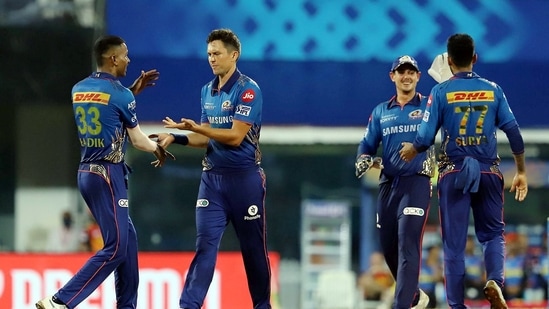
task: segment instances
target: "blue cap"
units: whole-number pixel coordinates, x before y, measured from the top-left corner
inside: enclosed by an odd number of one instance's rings
[[[393,63],[391,68],[391,72],[395,71],[399,67],[404,64],[411,64],[419,73],[419,69],[417,61],[412,57],[408,55],[404,55],[397,58]]]

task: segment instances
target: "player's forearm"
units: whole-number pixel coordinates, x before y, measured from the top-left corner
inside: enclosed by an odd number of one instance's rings
[[[502,129],[505,133],[509,141],[510,146],[513,154],[519,154],[524,153],[524,142],[518,125],[515,121],[503,127]]]
[[[142,151],[149,152],[154,152],[157,148],[157,143],[148,138],[141,130],[138,125],[136,127],[129,129],[128,130],[129,137],[131,142],[134,147]]]
[[[147,136],[143,134],[143,136],[137,139],[137,141],[132,140],[132,145],[136,148],[142,151],[148,152],[152,152],[151,153],[155,151],[157,147],[157,143],[149,139],[148,138]]]
[[[206,148],[208,144],[209,140],[209,138],[208,137],[198,133],[191,133],[187,134],[188,142],[187,146],[198,148]]]
[[[520,153],[522,154],[513,154],[514,159],[517,172],[517,174],[524,174],[526,173],[525,162],[525,158],[524,153]]]

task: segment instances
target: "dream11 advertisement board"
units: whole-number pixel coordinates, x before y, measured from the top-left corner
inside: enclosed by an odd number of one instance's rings
[[[36,301],[54,293],[72,277],[91,255],[86,253],[68,254],[19,254],[7,253],[0,255],[0,303],[3,308],[34,309]],[[194,253],[183,252],[181,253],[140,253],[139,258],[140,279],[137,308],[160,309],[179,308],[179,300],[187,271]],[[240,252],[219,252],[215,273],[204,304],[204,309],[233,309],[252,308],[252,303],[248,290],[245,272]],[[113,274],[83,302],[76,307],[80,309],[116,309],[116,299]],[[270,253],[272,277],[272,297],[276,297],[278,289],[278,274],[279,256],[274,253]]]

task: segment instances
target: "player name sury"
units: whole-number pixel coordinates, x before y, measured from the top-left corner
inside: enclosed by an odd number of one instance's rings
[[[411,132],[415,132],[419,129],[420,125],[421,124],[411,124],[407,125],[400,125],[392,126],[385,128],[383,128],[383,136],[386,136],[390,134],[403,133]]]
[[[456,145],[461,147],[462,146],[474,146],[488,143],[488,138],[484,135],[478,135],[474,136],[458,136],[455,140]]]
[[[80,142],[82,147],[95,147],[104,148],[105,146],[104,139],[102,138],[80,138]]]

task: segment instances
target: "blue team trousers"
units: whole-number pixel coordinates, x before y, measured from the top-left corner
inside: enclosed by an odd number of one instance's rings
[[[254,309],[270,309],[271,273],[266,240],[266,216],[264,204],[266,189],[266,180],[262,169],[258,167],[241,171],[224,172],[204,171],[201,177],[195,215],[197,232],[196,245],[196,252],[189,269],[180,300],[180,308],[197,309],[201,308],[214,274],[218,250],[222,236],[227,225],[231,222],[238,237],[250,292]]]
[[[503,235],[504,231],[503,210],[503,177],[497,170],[491,170],[492,165],[480,163],[480,181],[477,193],[463,192],[463,188],[456,188],[456,179],[460,170],[458,165],[455,170],[442,174],[439,179],[438,186],[440,206],[439,210],[443,244],[445,284],[448,304],[452,308],[467,308],[464,304],[465,250],[471,208],[473,216],[476,236],[483,248],[487,279],[496,281],[501,287],[504,279],[504,240]]]
[[[68,283],[59,290],[55,296],[66,304],[70,308],[74,308],[86,298],[114,271],[117,305],[119,309],[125,308],[132,309],[136,308],[139,276],[138,271],[138,252],[136,231],[129,216],[128,205],[127,183],[125,178],[127,175],[126,168],[123,163],[117,164],[102,163],[97,165],[84,163],[79,166],[78,177],[78,186],[83,197],[100,228],[104,242],[104,247],[88,260],[84,265],[72,278]]]
[[[393,307],[397,309],[403,308],[408,309],[415,303],[418,297],[418,284],[421,264],[422,240],[430,206],[431,190],[431,182],[429,177],[421,175],[414,175],[410,176],[398,176],[393,178],[387,177],[380,183],[377,208],[377,221],[379,232],[381,248],[393,276],[396,280],[395,297]]]

